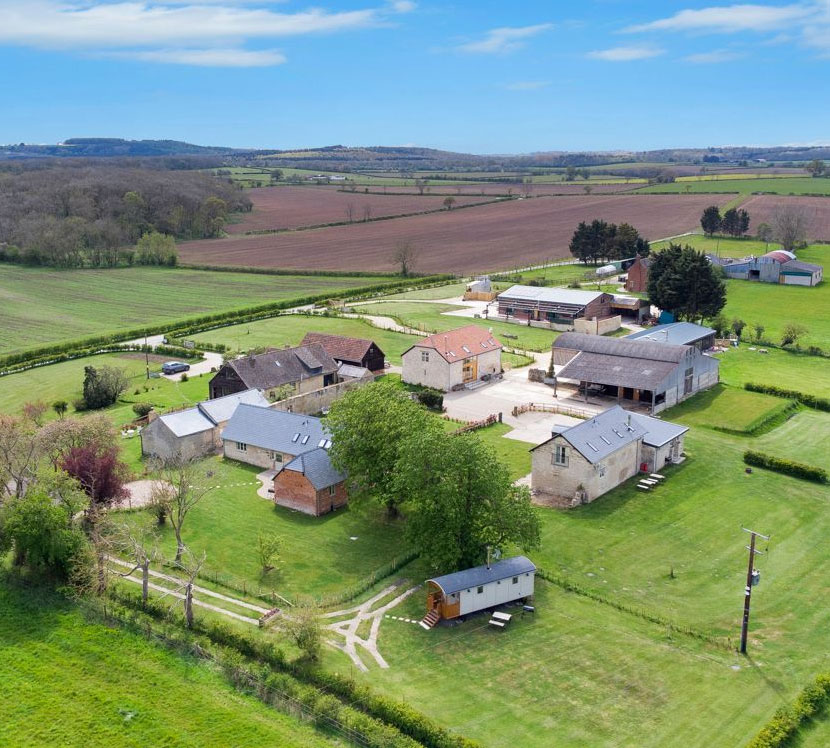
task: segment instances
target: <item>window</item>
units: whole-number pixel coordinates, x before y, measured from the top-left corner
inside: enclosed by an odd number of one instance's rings
[[[427,351],[422,351],[421,354],[421,358],[422,362],[429,362],[429,352]]]
[[[512,584],[517,584],[518,582],[518,576],[514,576],[512,579]]]
[[[283,462],[283,457],[281,453],[273,451],[269,451],[268,455],[269,459],[275,462]]]
[[[556,445],[554,450],[553,459],[553,464],[555,465],[567,467],[568,465],[568,461],[567,448],[563,445]]]
[[[598,476],[601,478],[605,476],[606,472],[606,467],[604,464],[600,464],[597,466]]]
[[[329,496],[334,496],[336,492],[336,487],[337,486],[333,485],[328,487],[328,492]]]
[[[482,594],[484,590],[484,587],[482,586],[478,586],[477,589],[477,594]]]
[[[247,450],[247,443],[237,442],[236,445],[237,450],[242,452],[246,452]]]
[[[684,394],[690,394],[693,389],[693,367],[685,370],[684,387]]]

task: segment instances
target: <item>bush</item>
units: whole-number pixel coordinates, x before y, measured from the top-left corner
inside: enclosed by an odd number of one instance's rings
[[[796,391],[777,387],[772,385],[764,385],[752,383],[745,383],[744,388],[750,391],[773,395],[774,396],[793,399],[808,407],[818,410],[830,412],[830,399]]]
[[[184,372],[181,374],[180,381],[183,382],[189,381],[189,377],[187,373],[185,372]]]
[[[744,460],[746,464],[763,468],[801,479],[822,483],[826,483],[828,479],[827,471],[822,468],[749,450],[744,455]]]
[[[443,393],[434,389],[425,389],[417,393],[418,400],[421,404],[430,409],[440,411],[443,409]]]
[[[137,417],[142,418],[148,415],[153,409],[153,404],[149,403],[137,403],[132,406],[133,411]]]
[[[830,700],[830,674],[820,674],[813,682],[804,688],[791,706],[785,706],[778,709],[772,718],[750,742],[747,748],[779,748],[788,744],[796,735],[802,724],[821,712]]]

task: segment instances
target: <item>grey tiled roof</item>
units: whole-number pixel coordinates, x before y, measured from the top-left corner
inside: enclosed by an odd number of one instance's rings
[[[677,363],[614,355],[585,352],[580,352],[558,372],[557,377],[582,382],[646,390],[654,390],[676,369]],[[662,344],[650,343],[658,346]]]
[[[346,475],[334,469],[331,463],[327,449],[318,447],[296,457],[284,467],[284,470],[294,471],[303,474],[316,490],[321,490],[337,484],[345,480]]]
[[[446,595],[469,589],[522,574],[536,571],[536,567],[526,556],[516,556],[491,563],[489,568],[485,565],[468,569],[428,580],[439,586]]]
[[[676,322],[652,327],[625,336],[625,340],[639,340],[644,342],[649,341],[665,344],[682,345],[689,345],[703,338],[713,335],[716,330],[689,322]]]
[[[294,348],[273,350],[254,356],[247,356],[230,361],[226,364],[238,374],[246,387],[264,390],[300,381],[310,377],[331,374],[337,371],[337,365],[319,343]]]
[[[270,403],[260,390],[251,389],[202,402],[196,407],[215,424],[222,423],[230,419],[238,406],[243,403],[263,407],[267,407]]]
[[[241,403],[221,434],[222,441],[234,441],[289,455],[299,455],[317,448],[329,438],[322,421],[315,417],[244,404]]]
[[[206,431],[214,428],[215,424],[195,407],[188,409],[166,414],[159,416],[159,420],[177,437],[183,437]]]
[[[599,354],[666,362],[681,362],[689,349],[689,346],[660,343],[649,341],[632,340],[628,338],[615,338],[571,332],[567,332],[560,335],[553,343],[553,348],[576,350]]]
[[[690,428],[681,425],[642,414],[631,412],[632,421],[636,421],[646,432],[643,440],[644,444],[655,447],[660,447],[668,443],[674,439],[686,433]]]

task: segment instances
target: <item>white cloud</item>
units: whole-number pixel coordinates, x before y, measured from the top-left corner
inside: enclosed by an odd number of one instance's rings
[[[512,52],[524,46],[524,40],[548,30],[554,26],[549,23],[545,23],[523,27],[503,27],[490,30],[481,40],[466,43],[456,47],[461,51],[469,53],[495,54]]]
[[[733,61],[746,56],[742,53],[728,50],[714,50],[712,51],[693,54],[683,57],[684,61],[696,64],[713,64]]]
[[[386,25],[390,13],[404,13],[415,9],[412,0],[399,0],[373,8],[336,12],[315,8],[293,12],[274,11],[275,0],[115,0],[0,0],[0,43],[52,49],[75,50],[94,54],[112,50],[111,56],[187,65],[258,66],[282,64],[286,57],[273,50],[247,50],[245,42],[317,34],[343,32]]]
[[[626,62],[653,58],[661,55],[666,52],[660,48],[644,45],[642,46],[622,46],[590,52],[587,57],[595,59],[612,62]]]
[[[550,81],[537,80],[533,81],[518,81],[507,84],[505,88],[512,91],[529,91],[542,89],[547,87],[550,85]]]
[[[206,67],[226,67],[230,68],[267,67],[282,64],[286,62],[285,56],[276,50],[256,50],[211,48],[209,49],[174,49],[119,52],[111,53],[107,56],[150,62]]]
[[[628,27],[625,31],[630,32],[663,31],[692,31],[716,33],[732,33],[750,31],[761,32],[778,30],[782,27],[800,22],[815,14],[817,6],[813,4],[796,4],[773,6],[753,4],[739,4],[724,6],[682,10],[672,16],[647,23]]]

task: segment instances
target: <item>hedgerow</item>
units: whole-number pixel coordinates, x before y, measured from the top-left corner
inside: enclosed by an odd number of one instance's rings
[[[792,705],[779,708],[770,720],[749,743],[747,748],[780,748],[790,743],[796,736],[800,727],[812,718],[824,710],[830,701],[830,673],[817,675],[814,681],[803,689]]]
[[[793,399],[806,406],[818,410],[830,412],[830,399],[816,396],[811,394],[770,385],[766,385],[754,383],[745,383],[744,388],[750,391],[773,395],[774,396]]]
[[[826,483],[828,479],[827,471],[821,468],[791,460],[777,457],[754,451],[749,450],[744,453],[744,462],[749,465],[763,468],[798,478],[822,483]]]

